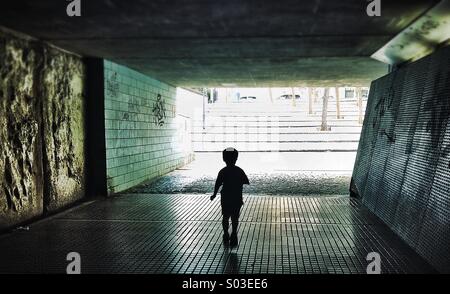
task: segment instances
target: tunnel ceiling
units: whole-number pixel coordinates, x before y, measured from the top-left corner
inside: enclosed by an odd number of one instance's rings
[[[66,16],[66,7],[69,2],[60,0],[16,0],[3,3],[0,12],[0,24],[8,28],[31,35],[67,50],[86,56],[104,57],[176,86],[193,87],[212,86],[216,87],[233,85],[250,87],[265,86],[332,85],[338,84],[347,85],[367,84],[371,81],[387,73],[387,65],[370,58],[371,55],[438,1],[381,1],[381,17],[369,17],[366,13],[367,0],[322,1],[307,1],[289,0],[267,1],[234,0],[220,1],[214,0],[164,1],[82,0],[82,17],[70,17]]]

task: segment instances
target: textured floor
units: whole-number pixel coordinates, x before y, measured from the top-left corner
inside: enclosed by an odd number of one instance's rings
[[[0,237],[0,273],[64,273],[67,265],[66,256],[72,250],[81,254],[81,273],[282,273],[286,274],[309,273],[365,273],[367,265],[366,257],[369,252],[378,252],[381,256],[381,273],[421,273],[432,271],[424,262],[356,200],[343,196],[326,197],[264,196],[246,196],[242,212],[239,239],[240,246],[232,251],[222,245],[219,200],[209,202],[208,195],[170,194],[129,194],[87,204],[31,226],[29,231],[18,231]]]

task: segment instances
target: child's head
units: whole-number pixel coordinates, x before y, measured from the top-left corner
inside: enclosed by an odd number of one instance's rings
[[[230,147],[223,150],[223,159],[227,166],[234,166],[238,158],[238,151],[234,148]]]

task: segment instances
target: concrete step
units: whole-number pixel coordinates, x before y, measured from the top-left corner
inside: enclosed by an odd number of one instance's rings
[[[292,123],[294,122],[299,124],[311,122],[322,122],[322,116],[312,115],[308,117],[286,117],[272,116],[246,117],[242,116],[232,117],[228,117],[224,116],[220,117],[210,117],[206,118],[205,122],[209,124],[212,123],[217,124],[240,123],[257,123],[262,124],[266,123],[270,125],[277,122],[284,123]],[[358,117],[345,117],[342,119],[338,119],[334,116],[327,116],[327,123],[351,123],[358,124]],[[203,119],[194,117],[193,124],[203,124]]]
[[[249,127],[247,128],[256,127],[281,127],[279,128],[288,127],[316,127],[321,126],[321,122],[317,120],[315,121],[259,121],[250,122],[242,121],[206,121],[205,126],[208,127],[230,128],[241,127]],[[357,121],[328,121],[328,126],[332,127],[343,126],[350,126],[348,127],[358,126]],[[193,121],[193,127],[204,127],[201,121]]]
[[[274,110],[268,111],[251,111],[219,110],[211,111],[207,110],[205,113],[207,117],[212,116],[303,116],[310,115],[308,109],[302,109],[304,110],[286,111],[278,111]],[[350,108],[348,109],[341,109],[340,112],[341,115],[359,115],[359,110],[356,108]],[[328,108],[327,114],[336,116],[336,109],[332,108]],[[322,108],[317,108],[312,110],[313,114],[322,115]],[[200,110],[195,114],[198,116],[202,116],[203,114]],[[364,116],[365,112],[363,109],[362,113]]]
[[[317,142],[313,143],[285,142],[280,143],[276,142],[193,142],[193,147],[194,151],[206,151],[213,152],[221,151],[228,147],[232,146],[236,148],[240,151],[264,151],[301,152],[309,151],[313,152],[334,151],[356,151],[358,146],[358,142],[341,142],[337,143],[333,142]]]
[[[211,123],[215,123],[228,124],[229,122],[240,123],[265,123],[272,124],[276,122],[285,123],[289,123],[296,122],[299,124],[310,122],[322,123],[322,116],[316,115],[311,115],[309,116],[296,117],[280,116],[262,116],[258,117],[244,116],[233,116],[225,117],[227,116],[215,117],[206,117],[205,122],[206,124]],[[359,118],[357,115],[351,116],[350,115],[337,119],[335,115],[327,115],[327,122],[332,123],[351,123],[358,124]],[[192,123],[198,123],[203,125],[203,119],[199,117],[193,117]]]
[[[209,111],[208,110],[204,113],[207,115],[214,116],[224,116],[222,115],[231,116],[299,116],[310,115],[307,108],[302,110],[288,111],[274,111],[276,110],[268,111],[235,111],[231,110]],[[344,113],[359,114],[359,109],[351,109],[343,110],[341,109],[340,113]],[[336,110],[328,108],[327,114],[328,113],[336,116]],[[322,114],[322,109],[313,109],[313,112]],[[195,115],[201,116],[204,114],[199,110]]]
[[[268,105],[261,106],[245,104],[246,105],[238,105],[231,107],[206,107],[206,111],[246,111],[250,112],[271,111],[277,111],[284,112],[308,110],[309,108],[309,104],[298,104],[295,106],[290,105],[288,106],[278,107],[274,105],[272,106],[266,106]],[[347,109],[358,109],[358,102],[352,103],[340,104],[340,109],[344,110]],[[323,105],[318,103],[312,105],[312,109],[322,109]],[[328,103],[328,108],[336,109],[336,103]],[[365,109],[366,103],[363,103],[363,110]]]
[[[209,107],[205,108],[206,111],[229,111],[233,112],[235,111],[258,112],[269,112],[273,111],[280,112],[303,111],[307,111],[309,109],[309,105],[299,105],[295,106],[291,106],[282,108],[276,107],[235,107],[231,108],[225,107],[224,108],[220,107],[209,108]],[[357,104],[347,104],[345,105],[340,105],[340,109],[359,109]],[[316,104],[311,108],[316,109],[321,109],[323,108],[322,104]],[[336,104],[328,104],[328,108],[331,109],[336,110]],[[364,109],[365,104],[363,104],[363,111]]]
[[[193,147],[195,151],[203,151],[207,152],[220,151],[229,146],[233,146],[243,151],[280,151],[285,152],[304,151],[311,152],[316,151],[320,152],[327,151],[357,151],[362,125],[359,124],[359,110],[356,100],[341,102],[340,109],[341,119],[336,119],[336,104],[332,101],[328,102],[327,121],[331,131],[325,132],[320,131],[322,119],[322,106],[320,102],[313,105],[313,114],[308,114],[309,106],[307,101],[302,101],[294,108],[290,102],[272,105],[253,103],[241,103],[217,105],[208,105],[206,113],[205,129],[203,129],[203,117],[199,112],[194,116],[192,130]]]
[[[266,107],[270,106],[282,108],[285,107],[292,107],[292,100],[287,100],[282,102],[278,101],[274,101],[273,103],[267,102],[241,102],[219,103],[214,103],[206,104],[207,107],[218,107],[216,108],[225,107],[231,107],[229,108],[235,107],[246,106],[261,107]],[[358,99],[340,99],[340,103],[341,105],[358,103]],[[296,105],[309,105],[309,99],[304,99],[306,100],[300,99],[302,100],[296,100]],[[322,104],[322,99],[316,99],[315,102],[313,100],[313,104]],[[328,102],[330,105],[331,103],[336,104],[336,99],[329,99]],[[367,99],[362,99],[363,103],[367,103]]]
[[[206,118],[217,117],[250,117],[248,118],[257,117],[284,117],[298,119],[308,119],[312,117],[322,117],[322,111],[317,111],[310,114],[306,112],[288,113],[246,113],[231,113],[227,112],[215,113],[206,113]],[[341,112],[340,115],[345,118],[346,117],[358,117],[360,112],[353,112],[349,111],[347,112]],[[326,115],[332,118],[338,117],[335,111],[328,111]],[[197,114],[193,117],[200,119],[204,116],[201,114]]]
[[[266,126],[254,127],[245,127],[241,126],[239,127],[225,128],[222,126],[208,126],[204,129],[200,126],[195,126],[192,128],[192,132],[219,133],[270,133],[294,133],[305,132],[312,133],[320,131],[320,124],[312,126],[301,126],[282,127],[278,126],[270,127]],[[357,133],[361,132],[361,126],[331,126],[331,132],[352,133]]]
[[[285,109],[270,108],[258,109],[242,108],[230,109],[226,108],[222,109],[204,109],[208,113],[214,113],[227,112],[231,114],[236,113],[275,113],[292,113],[299,112],[304,113],[309,111],[309,107],[304,107],[298,106],[300,107]],[[343,111],[359,111],[359,108],[355,105],[356,106],[341,107],[340,110]],[[336,112],[336,107],[329,104],[328,111]],[[316,106],[311,109],[317,111],[322,111],[322,106]],[[365,109],[363,107],[363,112]]]
[[[263,133],[227,134],[211,133],[201,134],[203,133],[191,133],[193,142],[203,142],[226,141],[247,141],[254,142],[261,141],[296,142],[326,142],[333,141],[337,142],[350,141],[358,141],[361,135],[357,133],[353,134],[341,134],[327,133],[323,133],[299,134],[295,133],[289,134]]]

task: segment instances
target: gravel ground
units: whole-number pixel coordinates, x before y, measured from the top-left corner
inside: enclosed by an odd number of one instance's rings
[[[309,152],[279,153],[244,153],[239,153],[238,165],[245,170],[252,185],[244,186],[244,193],[259,195],[347,195],[354,161],[356,154],[347,152],[313,153]],[[208,194],[213,192],[215,178],[218,172],[224,165],[220,153],[196,153],[196,160],[188,165],[159,178],[144,183],[127,191],[131,193],[159,193],[163,194],[186,193]]]
[[[340,195],[347,194],[351,177],[347,175],[304,172],[298,173],[281,173],[259,174],[249,174],[250,185],[244,187],[244,193],[253,194],[276,195]],[[147,182],[128,191],[130,193],[159,193],[163,194],[188,193],[197,193],[201,194],[213,192],[215,177],[202,175],[197,177],[184,175],[183,171],[178,170],[152,181]]]

